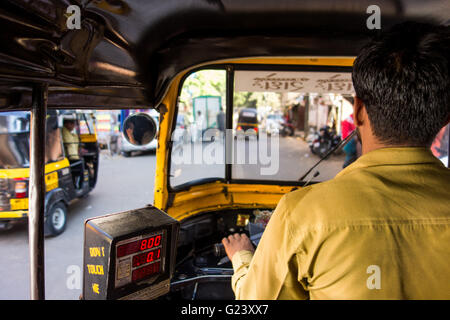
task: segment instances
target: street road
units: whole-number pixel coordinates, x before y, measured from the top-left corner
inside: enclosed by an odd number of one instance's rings
[[[234,138],[233,145],[233,152],[228,163],[232,163],[232,178],[242,180],[287,181],[296,181],[321,158],[312,154],[308,144],[299,137],[279,137],[273,148],[270,138],[265,142],[261,140],[249,142],[249,139],[238,141]],[[216,160],[214,150],[224,149],[224,141],[218,141],[213,143],[186,143],[175,145],[172,155],[171,176],[171,185],[175,186],[203,178],[225,178],[225,155],[222,153]],[[304,181],[308,181],[318,170],[319,174],[313,181],[324,181],[333,178],[342,168],[345,156],[341,155],[332,155],[308,175]],[[205,170],[205,165],[208,161],[207,170]]]
[[[76,200],[70,205],[66,230],[63,234],[53,238],[45,238],[45,259],[46,299],[77,299],[81,293],[82,282],[82,266],[84,227],[84,222],[86,218],[142,207],[153,202],[153,190],[156,159],[155,154],[145,154],[127,158],[120,156],[109,157],[102,154],[97,187],[85,198]],[[28,228],[25,223],[7,231],[0,231],[0,300],[9,299],[29,299],[29,263],[28,240]]]
[[[78,299],[82,288],[82,267],[84,222],[86,218],[142,207],[153,202],[153,192],[156,158],[154,154],[143,154],[128,158],[102,154],[97,187],[85,198],[76,200],[70,205],[66,230],[63,234],[53,238],[45,238],[45,249],[46,299]],[[7,231],[0,231],[0,299],[29,299],[29,272],[28,227],[24,224]],[[320,158],[310,153],[306,143],[299,138],[293,137],[287,137],[280,140],[279,172],[274,176],[260,176],[260,165],[243,164],[233,167],[233,176],[245,179],[254,178],[271,180],[292,180],[297,179],[312,165]],[[224,174],[224,165],[183,165],[172,166],[182,174],[180,178],[190,180]],[[320,171],[320,176],[314,179],[319,181],[332,178],[341,168],[343,161],[343,155],[332,157],[316,169]]]

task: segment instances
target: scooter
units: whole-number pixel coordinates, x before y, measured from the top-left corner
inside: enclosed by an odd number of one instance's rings
[[[293,124],[286,121],[281,121],[283,122],[280,122],[281,129],[280,130],[280,134],[282,137],[289,136],[293,136],[295,132],[295,128]]]
[[[309,146],[312,153],[322,158],[332,149],[336,146],[341,142],[341,136],[336,134],[335,130],[334,130],[328,126],[321,127],[315,134],[309,143]]]

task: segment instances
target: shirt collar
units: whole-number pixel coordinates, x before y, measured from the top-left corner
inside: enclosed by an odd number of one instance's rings
[[[374,166],[395,165],[431,164],[433,164],[445,167],[441,161],[434,156],[429,148],[423,147],[397,147],[393,148],[382,148],[371,151],[363,155],[350,165],[345,168],[336,175],[337,177],[357,169]]]

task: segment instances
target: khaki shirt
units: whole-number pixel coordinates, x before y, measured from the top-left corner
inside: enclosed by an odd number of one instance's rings
[[[62,127],[62,136],[65,149],[66,153],[66,156],[71,160],[78,160],[80,159],[79,154],[79,142],[78,135],[75,133],[71,133],[66,127]]]
[[[450,171],[425,148],[384,148],[367,153],[339,173],[334,179],[297,190],[283,196],[270,220],[254,255],[248,251],[241,251],[235,254],[232,261],[235,273],[232,278],[232,286],[237,299],[450,299]]]

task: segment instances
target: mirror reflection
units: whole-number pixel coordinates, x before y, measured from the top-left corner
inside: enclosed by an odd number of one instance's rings
[[[143,113],[137,113],[129,116],[125,121],[123,127],[123,135],[128,142],[134,145],[139,146],[145,145],[151,142],[155,138],[157,131],[157,125],[155,121],[152,117],[147,114]]]

